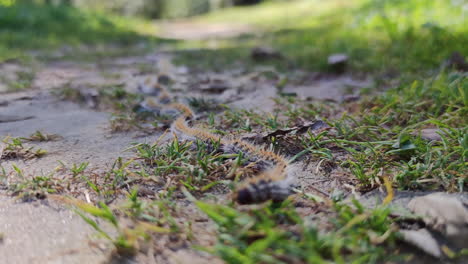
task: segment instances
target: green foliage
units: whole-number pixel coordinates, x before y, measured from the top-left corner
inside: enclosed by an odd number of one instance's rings
[[[47,151],[40,148],[36,148],[32,146],[28,147],[22,143],[22,138],[17,138],[7,136],[2,141],[5,145],[2,151],[1,156],[2,159],[28,159],[39,158],[47,154]]]
[[[287,134],[283,137],[269,139],[271,144],[282,153],[296,148],[298,152],[291,152],[291,162],[307,157],[346,168],[358,179],[363,190],[382,180],[383,175],[389,176],[395,186],[400,189],[465,191],[468,183],[466,179],[467,169],[466,165],[467,149],[466,142],[468,107],[466,99],[468,92],[468,80],[465,75],[457,72],[442,72],[431,78],[402,81],[400,85],[381,94],[365,97],[359,104],[360,108],[350,113],[344,113],[340,119],[335,116],[336,106],[317,102],[311,103],[292,98],[280,98],[276,100],[280,115],[271,116],[253,111],[227,109],[218,119],[219,123],[212,121],[212,126],[231,134],[238,130],[249,132],[254,131],[269,131],[294,125],[298,121],[320,119],[325,120],[333,129],[318,130],[302,135],[291,135]],[[421,133],[430,128],[440,140],[431,140]]]
[[[4,5],[0,4],[0,60],[14,57],[26,50],[46,49],[50,50],[65,45],[97,44],[108,43],[126,45],[151,40],[151,38],[141,36],[135,32],[135,22],[121,17],[111,16],[100,13],[80,10],[71,6],[59,5],[59,6],[36,4],[32,2],[24,3],[21,1],[8,5]]]
[[[177,231],[176,225],[167,209],[167,205],[162,201],[154,203],[148,204],[138,199],[137,193],[137,189],[133,189],[128,195],[127,203],[122,207],[113,211],[104,203],[100,202],[98,206],[87,204],[78,200],[70,199],[67,202],[75,206],[75,211],[81,218],[98,232],[98,234],[112,242],[116,249],[116,253],[122,256],[133,256],[137,253],[141,243],[146,243],[150,240],[151,234],[156,233],[159,235]],[[114,235],[102,228],[96,218],[103,220],[111,225],[117,234]],[[125,225],[120,222],[119,214],[129,217],[130,224]],[[171,226],[169,228],[162,227],[165,225]]]
[[[197,112],[218,110],[221,106],[214,100],[210,99],[206,99],[202,97],[198,98],[199,97],[191,97],[187,99],[187,102],[190,107]]]
[[[12,167],[16,174],[17,175],[8,177],[5,172],[5,170],[2,166],[3,178],[9,181],[5,181],[7,188],[11,193],[24,201],[28,201],[36,199],[45,199],[46,194],[57,193],[63,191],[62,180],[55,178],[53,173],[46,175],[39,176],[35,175],[34,176],[24,175],[23,171],[20,168],[13,164]]]
[[[367,185],[373,182],[383,173],[390,175],[400,189],[443,189],[447,191],[465,191],[468,182],[464,176],[467,172],[466,165],[467,150],[466,142],[468,106],[465,99],[468,90],[468,80],[466,76],[455,73],[450,74],[442,73],[432,79],[403,84],[378,96],[374,96],[365,100],[362,105],[362,110],[354,115],[344,114],[342,118],[330,122],[337,132],[325,131],[317,135],[309,135],[304,138],[305,151],[333,160],[333,155],[325,150],[335,147],[343,148],[351,157],[340,165],[350,168],[354,175],[362,184]],[[435,129],[440,140],[430,140],[422,136],[420,130],[428,128]]]
[[[433,118],[446,122],[453,125],[466,123],[466,117],[468,113],[468,78],[462,74],[455,72],[450,74],[442,73],[432,78],[424,80],[416,80],[410,84],[404,83],[400,86],[387,92],[383,95],[376,98],[374,102],[367,102],[364,106],[370,109],[370,113],[367,118],[369,122],[391,125],[397,125],[403,127],[414,125],[420,122]]]
[[[30,135],[29,137],[25,138],[20,138],[23,140],[35,142],[42,142],[53,141],[58,140],[62,138],[60,135],[54,134],[50,134],[44,133],[38,130],[37,131]]]
[[[164,147],[157,145],[139,144],[134,147],[137,152],[138,158],[143,161],[141,165],[143,169],[140,173],[146,177],[166,177],[170,175],[184,175],[178,179],[179,183],[190,191],[197,192],[206,192],[214,186],[220,183],[225,183],[218,178],[222,176],[226,163],[235,158],[227,155],[218,154],[219,142],[213,142],[205,143],[200,141],[192,142],[180,142],[176,139]]]
[[[258,209],[242,212],[228,206],[208,204],[201,202],[197,202],[198,207],[210,217],[218,226],[218,242],[214,247],[206,250],[219,256],[228,263],[352,263],[379,263],[388,258],[385,249],[378,245],[384,243],[391,246],[396,237],[389,216],[390,211],[382,206],[372,210],[366,210],[355,200],[353,206],[342,204],[335,204],[336,218],[330,222],[331,230],[327,230],[326,234],[319,231],[318,227],[311,225],[300,216],[296,212],[290,203],[286,202],[280,206],[270,204]]]
[[[84,172],[84,171],[87,167],[90,164],[87,162],[82,162],[82,163],[78,165],[74,163],[70,169],[73,175],[73,177],[75,177],[79,175]]]
[[[455,50],[466,56],[468,52],[468,28],[464,19],[466,15],[461,2],[440,0],[397,1],[393,0],[315,1],[302,0],[293,2],[281,1],[270,2],[254,7],[228,9],[213,13],[199,19],[206,22],[229,22],[234,23],[241,21],[262,27],[266,31],[260,38],[244,36],[217,44],[221,49],[209,51],[206,57],[215,68],[231,54],[241,54],[244,61],[248,53],[244,50],[254,45],[271,45],[292,60],[280,63],[283,67],[291,62],[296,66],[316,70],[330,70],[327,61],[328,56],[335,53],[346,53],[349,57],[349,71],[381,73],[392,75],[403,73],[416,73],[439,67]],[[185,62],[193,59],[183,54]],[[198,47],[207,44],[192,43]]]
[[[262,128],[266,130],[273,130],[283,128],[287,125],[283,120],[279,120],[278,117],[279,113],[277,111],[275,112],[264,115],[252,110],[243,110],[231,109],[227,108],[224,113],[221,121],[225,129],[234,129],[247,132],[251,132],[255,128]]]

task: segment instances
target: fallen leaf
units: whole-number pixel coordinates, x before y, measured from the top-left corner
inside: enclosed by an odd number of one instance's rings
[[[278,129],[263,136],[263,139],[267,139],[271,137],[274,137],[288,134],[292,132],[295,132],[295,134],[303,134],[307,132],[308,131],[314,131],[326,129],[331,128],[328,124],[323,121],[319,120],[312,122],[305,122],[304,124],[290,128],[282,129]]]

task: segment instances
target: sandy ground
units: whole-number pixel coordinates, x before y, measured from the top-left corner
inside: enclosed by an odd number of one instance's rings
[[[54,171],[60,161],[67,166],[89,161],[89,168],[105,170],[119,157],[127,157],[130,153],[123,151],[134,142],[147,142],[153,137],[139,137],[134,133],[111,134],[109,130],[109,113],[99,112],[71,102],[62,101],[52,94],[53,90],[61,88],[68,84],[79,86],[84,89],[104,84],[112,84],[113,80],[105,80],[99,72],[95,71],[96,65],[90,65],[63,63],[54,63],[45,67],[38,72],[33,83],[33,89],[23,92],[0,94],[1,101],[5,102],[0,108],[0,119],[8,122],[0,122],[0,136],[26,137],[37,131],[49,134],[56,134],[62,136],[58,141],[36,142],[28,145],[45,150],[49,153],[42,158],[30,160],[0,160],[0,164],[9,173],[12,169],[12,164],[18,166],[26,176],[36,175],[46,175]],[[62,205],[44,202],[23,203],[6,195],[5,191],[0,190],[0,232],[3,236],[3,240],[0,244],[1,263],[102,263],[108,260],[109,248],[107,244],[101,251],[96,245],[90,245],[95,232],[79,217]]]
[[[235,37],[244,34],[250,34],[255,33],[256,30],[252,27],[247,25],[241,24],[226,24],[216,23],[218,24],[210,23],[195,23],[192,21],[187,22],[179,21],[180,22],[161,23],[157,26],[160,28],[158,35],[162,37],[171,39],[188,40],[204,40],[212,38],[222,38]]]
[[[129,152],[121,152],[133,142],[144,142],[148,138],[140,138],[136,139],[130,134],[110,134],[107,130],[109,114],[86,109],[70,102],[61,102],[47,92],[30,92],[28,100],[9,100],[9,106],[1,108],[1,115],[24,117],[32,117],[26,120],[4,123],[0,123],[0,134],[2,138],[8,135],[15,136],[28,136],[38,130],[47,133],[61,135],[62,140],[31,144],[31,146],[47,150],[48,154],[42,158],[30,160],[18,160],[0,161],[1,165],[9,172],[14,164],[18,166],[26,176],[35,175],[46,175],[54,171],[61,160],[67,167],[75,163],[89,162],[89,167],[104,170],[108,168],[116,158],[128,156]],[[89,244],[95,231],[79,217],[62,205],[37,202],[23,203],[7,196],[4,191],[0,191],[0,232],[5,237],[0,246],[0,254],[2,258],[2,263],[101,263],[108,259],[109,247],[102,251]],[[14,94],[8,94],[7,97],[14,98]]]
[[[45,201],[26,203],[17,202],[10,197],[6,197],[1,194],[0,199],[0,229],[3,236],[3,241],[0,246],[1,263],[104,263],[109,257],[110,250],[107,244],[102,244],[102,251],[98,246],[90,244],[90,237],[94,232],[90,226],[84,223],[82,219],[73,212],[62,206]]]
[[[222,73],[213,73],[209,72],[192,74],[189,69],[168,64],[169,58],[159,54],[149,54],[144,56],[136,57],[117,58],[97,63],[76,63],[72,61],[58,61],[47,63],[41,66],[32,83],[32,89],[21,92],[0,93],[0,121],[0,136],[26,137],[39,130],[44,133],[61,135],[61,139],[56,141],[27,143],[28,145],[46,150],[48,154],[41,158],[29,160],[14,160],[0,161],[7,173],[11,173],[13,164],[17,165],[25,175],[46,175],[54,171],[61,161],[67,166],[89,161],[89,168],[106,171],[118,157],[129,157],[132,153],[123,151],[135,142],[153,142],[159,137],[159,133],[143,136],[138,132],[118,133],[111,133],[109,129],[110,113],[93,110],[89,106],[61,100],[53,94],[59,89],[70,87],[81,90],[92,89],[104,89],[110,85],[123,85],[127,91],[135,91],[137,82],[159,71],[171,71],[178,85],[175,92],[180,98],[184,95],[203,95],[234,107],[248,109],[255,109],[267,112],[272,110],[273,104],[271,98],[277,94],[277,90],[271,82],[261,78],[252,78],[252,74],[236,70]],[[24,203],[8,196],[6,191],[0,189],[0,233],[4,237],[0,244],[1,263],[101,263],[109,260],[110,247],[105,244],[97,247],[93,237],[94,231],[83,221],[64,206],[53,202],[41,201]],[[285,92],[296,93],[298,97],[322,99],[339,101],[352,90],[369,85],[369,80],[356,80],[348,76],[337,76],[333,78],[316,79],[300,86],[286,86]],[[293,167],[293,174],[301,183],[314,182],[320,189],[330,192],[338,185],[340,181],[328,182],[314,163],[306,165],[297,162]],[[184,263],[189,259],[195,263],[206,263],[207,259],[192,250],[183,249],[175,252],[163,261],[171,263]],[[204,80],[208,75],[212,79],[220,79],[228,87],[220,91],[209,91],[197,85],[197,80]],[[136,259],[141,263],[152,263],[146,258]]]

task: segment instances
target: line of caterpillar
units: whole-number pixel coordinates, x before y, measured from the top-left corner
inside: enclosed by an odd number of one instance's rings
[[[280,202],[284,200],[292,194],[292,179],[287,177],[288,161],[283,157],[273,152],[238,139],[230,139],[213,134],[205,130],[190,126],[188,123],[194,119],[195,115],[187,105],[179,103],[168,103],[169,94],[161,86],[155,85],[154,87],[157,92],[152,92],[153,100],[160,101],[163,107],[176,109],[182,114],[171,124],[171,132],[175,134],[179,139],[191,141],[200,140],[206,142],[219,142],[220,146],[222,152],[230,154],[242,154],[246,156],[250,163],[254,165],[259,172],[258,174],[241,182],[237,187],[234,194],[234,200],[240,204],[250,204],[261,203],[270,200],[274,202]],[[155,107],[158,103],[152,102]],[[144,88],[139,90],[145,90]]]

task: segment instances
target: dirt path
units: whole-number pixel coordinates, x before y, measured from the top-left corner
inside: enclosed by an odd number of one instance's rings
[[[236,37],[243,34],[248,34],[255,33],[256,30],[252,27],[247,25],[241,24],[229,24],[199,23],[195,23],[192,21],[183,22],[185,21],[177,21],[179,22],[159,23],[158,25],[159,31],[157,35],[165,38],[183,40],[202,40],[218,38],[225,38]]]

